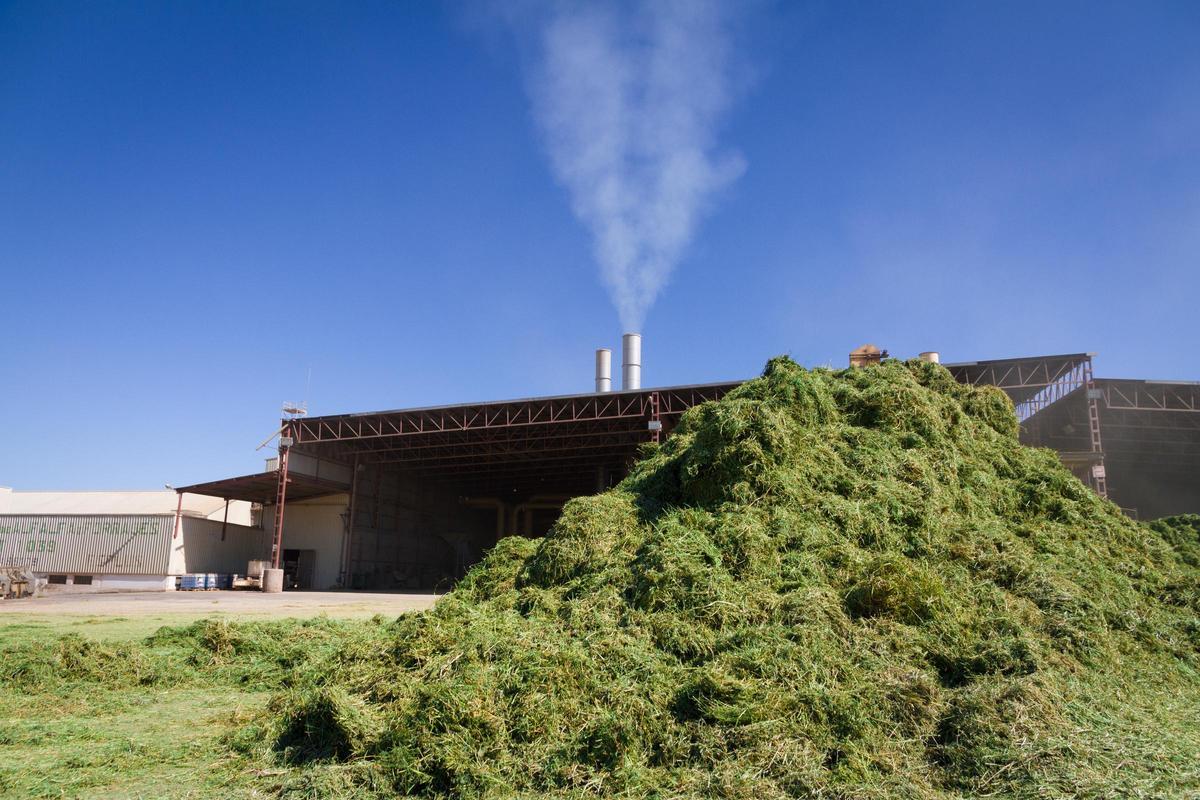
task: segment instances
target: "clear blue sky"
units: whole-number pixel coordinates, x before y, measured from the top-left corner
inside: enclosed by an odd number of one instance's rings
[[[140,488],[218,478],[262,467],[254,446],[275,429],[281,401],[302,399],[311,366],[310,410],[328,413],[584,391],[591,387],[593,347],[619,347],[620,326],[593,262],[590,238],[553,175],[532,114],[520,47],[498,22],[467,6],[414,3],[239,3],[0,2],[0,353],[0,484],[24,488]],[[719,195],[645,324],[645,382],[659,386],[751,376],[770,355],[786,352],[805,364],[843,363],[849,349],[871,340],[901,356],[936,348],[950,361],[1094,350],[1101,375],[1199,380],[1196,313],[1200,276],[1200,3],[866,3],[756,4],[736,26],[740,90],[719,131],[719,144],[742,154],[746,171]]]

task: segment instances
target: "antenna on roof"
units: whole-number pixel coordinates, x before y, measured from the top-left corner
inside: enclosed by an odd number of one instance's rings
[[[306,403],[297,403],[285,402],[282,407],[282,412],[290,418],[304,417],[307,414]]]
[[[311,384],[311,364],[307,371],[305,395],[304,401],[299,403],[289,402],[284,403],[282,409],[283,413],[292,419],[299,417],[307,416],[307,401]]]
[[[283,432],[284,428],[281,427],[256,447],[256,451],[261,450],[267,446],[273,440]]]

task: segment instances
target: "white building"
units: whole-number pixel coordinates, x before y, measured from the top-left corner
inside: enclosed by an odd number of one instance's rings
[[[271,548],[268,534],[255,521],[251,503],[164,490],[146,491],[22,492],[0,486],[0,569],[23,568],[48,578],[50,591],[147,590],[175,590],[177,576],[188,573],[246,573],[248,560],[265,558]]]

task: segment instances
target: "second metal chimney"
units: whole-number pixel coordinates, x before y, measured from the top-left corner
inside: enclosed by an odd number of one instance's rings
[[[612,391],[611,378],[611,350],[604,348],[600,348],[595,351],[595,390],[598,394]]]
[[[622,336],[623,352],[622,369],[623,373],[622,390],[636,390],[641,388],[641,335],[636,333],[627,333]]]

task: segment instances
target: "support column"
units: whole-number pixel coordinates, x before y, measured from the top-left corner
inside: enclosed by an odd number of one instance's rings
[[[347,514],[346,533],[343,545],[342,557],[339,572],[339,583],[344,588],[351,588],[353,569],[353,540],[355,520],[355,507],[359,468],[358,456],[355,456],[352,467],[352,481]]]
[[[271,558],[273,569],[279,569],[281,562],[283,525],[288,477],[288,456],[293,439],[291,435],[291,425],[286,424],[281,434],[279,452],[279,462],[277,472],[277,482],[276,503]]]
[[[502,500],[497,500],[496,519],[495,542],[499,542],[500,539],[504,537],[506,533],[505,528],[505,524],[507,516],[507,506]]]
[[[230,498],[225,498],[224,514],[223,519],[222,526],[221,541],[223,542],[226,540],[228,517],[230,502]]]
[[[398,571],[400,562],[399,559],[401,552],[400,548],[401,534],[401,509],[404,490],[404,477],[401,473],[397,473],[395,501],[393,507],[394,519],[394,528],[392,537],[393,547],[392,568],[394,573]]]
[[[660,397],[658,391],[653,391],[650,395],[649,399],[650,403],[650,418],[648,424],[648,429],[650,433],[650,440],[656,444],[660,443],[662,438],[662,423],[660,411]]]
[[[173,540],[179,536],[180,523],[182,506],[182,500],[183,492],[177,492],[177,509],[175,515],[172,538]]]

